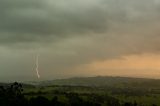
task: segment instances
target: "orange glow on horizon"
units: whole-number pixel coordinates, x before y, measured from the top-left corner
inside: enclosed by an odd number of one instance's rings
[[[97,69],[153,69],[160,70],[160,55],[150,54],[145,54],[141,55],[135,55],[125,56],[120,59],[115,59],[103,61],[96,61],[90,64],[90,68]]]
[[[95,61],[90,64],[79,67],[76,68],[78,74],[78,72],[86,71],[84,72],[93,75],[99,75],[106,76],[104,75],[123,76],[141,77],[159,78],[160,76],[160,55],[156,54],[142,54],[140,55],[135,55],[123,56],[122,58],[102,61]]]

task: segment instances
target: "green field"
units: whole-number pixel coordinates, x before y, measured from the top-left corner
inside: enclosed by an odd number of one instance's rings
[[[50,101],[53,97],[57,97],[60,102],[67,104],[70,98],[70,95],[76,98],[80,98],[81,100],[86,101],[95,102],[101,104],[101,106],[110,106],[108,102],[112,101],[113,102],[118,102],[122,105],[126,103],[129,103],[136,104],[132,106],[138,105],[136,106],[160,106],[160,80],[150,79],[133,78],[119,77],[93,77],[89,78],[76,78],[60,80],[49,81],[41,82],[37,85],[33,87],[25,87],[23,92],[25,96],[25,97],[29,99],[34,97],[41,96],[48,98]]]

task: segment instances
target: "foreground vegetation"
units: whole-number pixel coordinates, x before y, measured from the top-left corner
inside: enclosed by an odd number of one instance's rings
[[[59,81],[60,84],[57,83],[57,85],[53,84],[44,83],[44,82],[37,85],[31,85],[15,83],[13,84],[1,84],[0,91],[0,106],[77,106],[130,106],[160,106],[160,85],[159,80],[155,80],[133,79],[132,80],[127,78],[123,79],[124,78],[113,78],[109,79],[108,77],[106,81],[104,81],[104,78],[97,79],[97,81],[94,77],[94,79],[98,84],[93,85],[92,80],[87,79],[87,81],[83,79],[85,83],[80,79],[77,80],[69,79],[71,82],[66,80],[65,81]],[[66,83],[68,82],[68,84],[61,84],[63,83],[67,82]],[[108,82],[110,83],[101,83],[109,81]]]
[[[17,83],[15,83],[9,87],[5,88],[2,85],[0,88],[0,102],[1,106],[38,106],[67,106],[65,105],[72,106],[76,106],[74,105],[83,106],[99,106],[104,102],[103,98],[97,95],[92,94],[90,95],[86,95],[90,97],[90,99],[86,100],[86,101],[82,99],[82,97],[76,93],[68,93],[62,92],[64,93],[58,93],[57,91],[58,96],[62,95],[63,96],[68,100],[65,102],[59,101],[57,96],[55,96],[50,100],[46,98],[44,97],[46,96],[39,96],[43,94],[42,92],[38,92],[37,96],[33,97],[29,99],[26,99],[25,95],[22,93],[23,89],[22,90],[22,85]],[[107,101],[106,105],[113,106],[120,106],[120,105],[117,99],[107,96],[105,96],[105,98]],[[34,95],[36,95],[31,93],[32,97]]]

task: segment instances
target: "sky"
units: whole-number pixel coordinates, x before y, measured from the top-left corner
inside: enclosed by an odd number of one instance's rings
[[[41,77],[40,80],[45,80],[84,76],[125,76],[137,77],[160,78],[160,0],[66,0],[0,0],[0,81],[11,81],[15,80],[26,81],[37,80],[36,71],[36,55],[39,55],[39,73]]]

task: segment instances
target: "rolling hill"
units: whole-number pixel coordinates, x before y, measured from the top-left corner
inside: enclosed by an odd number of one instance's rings
[[[119,86],[123,87],[125,86],[126,87],[143,87],[158,88],[156,87],[160,88],[160,80],[158,79],[154,79],[138,78],[123,77],[119,77],[103,76],[98,76],[96,77],[81,77],[65,79],[60,79],[48,81],[43,81],[39,83],[39,85],[44,86],[49,86],[53,85],[66,86],[64,85],[71,86],[102,86],[121,87]]]

